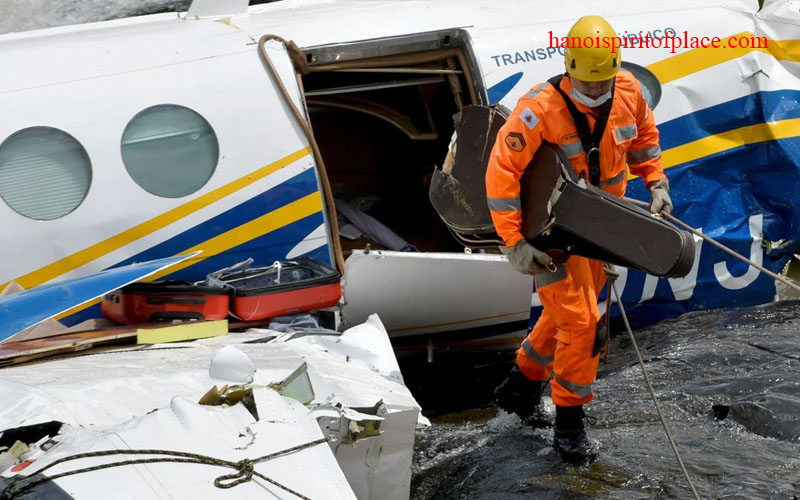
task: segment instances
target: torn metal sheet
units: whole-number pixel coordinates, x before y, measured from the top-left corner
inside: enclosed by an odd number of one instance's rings
[[[303,404],[308,404],[312,402],[314,398],[314,393],[308,372],[308,365],[304,363],[293,372],[285,379],[279,383],[271,384],[270,387],[287,397],[294,399]]]
[[[347,437],[319,447],[337,462],[302,451],[297,456],[307,461],[280,470],[296,469],[305,482],[312,476],[320,489],[310,496],[288,471],[284,482],[311,498],[354,498],[353,493],[338,492],[342,472],[356,498],[390,500],[408,499],[415,428],[427,423],[402,378],[387,335],[377,315],[366,323],[340,334],[305,335],[285,340],[276,339],[276,332],[263,330],[202,339],[172,347],[123,348],[81,357],[62,358],[42,363],[9,367],[0,370],[0,401],[9,402],[0,409],[0,432],[32,424],[63,423],[59,445],[36,458],[40,465],[79,450],[140,448],[183,449],[231,460],[259,456],[265,435],[287,447],[304,441],[306,420],[314,423],[317,438],[334,436],[327,429],[343,430]],[[212,485],[215,477],[229,471],[200,470],[196,465],[179,464],[170,466],[158,464],[98,472],[91,493],[86,478],[60,479],[55,483],[78,498],[96,498],[104,484],[131,483],[124,491],[114,491],[115,498],[214,498],[236,493],[238,486],[221,492]],[[239,362],[255,368],[251,384],[206,395],[213,386],[223,387],[227,383],[209,374],[212,361],[224,349],[240,351]],[[237,403],[240,391],[252,395],[254,412]],[[204,396],[224,406],[206,406],[195,403]],[[177,495],[172,487],[181,478],[188,486]],[[238,495],[252,496],[248,485]],[[311,472],[329,468],[330,475]],[[71,450],[66,444],[81,443]],[[187,445],[192,435],[197,441]]]
[[[310,498],[318,499],[331,498],[352,499],[356,498],[325,441],[317,424],[300,404],[267,388],[254,390],[256,405],[269,411],[269,417],[256,421],[241,404],[226,408],[203,406],[177,396],[166,407],[111,428],[95,429],[67,426],[55,439],[57,445],[37,459],[23,471],[28,475],[33,475],[44,466],[63,457],[103,450],[163,450],[191,453],[235,463],[247,458],[251,460],[298,446],[310,445],[295,452],[268,460],[254,463],[254,470],[290,489]],[[297,500],[297,496],[258,477],[228,489],[216,488],[213,483],[215,479],[225,474],[236,473],[235,469],[206,464],[151,463],[108,468],[58,479],[56,483],[73,498],[185,498],[249,498],[264,497]],[[115,456],[85,458],[60,464],[45,472],[50,475],[81,468],[140,458],[158,458],[159,454],[135,455],[120,454]]]

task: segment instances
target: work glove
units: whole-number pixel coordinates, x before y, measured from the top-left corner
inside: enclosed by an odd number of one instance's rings
[[[553,266],[552,259],[548,254],[537,249],[528,243],[526,240],[522,239],[514,247],[508,248],[500,248],[504,254],[508,255],[508,259],[514,269],[519,272],[524,274],[535,275],[550,271]]]
[[[669,184],[667,179],[661,179],[654,182],[649,186],[649,188],[651,195],[651,202],[648,210],[652,213],[662,215],[671,213],[673,206],[669,193]]]

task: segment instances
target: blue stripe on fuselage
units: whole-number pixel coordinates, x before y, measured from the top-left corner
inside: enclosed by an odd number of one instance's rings
[[[317,191],[316,177],[313,169],[308,169],[294,177],[226,211],[163,242],[118,263],[111,267],[116,267],[135,262],[147,261],[166,256],[174,255],[200,244],[210,239]],[[309,233],[293,235],[286,235],[290,240],[285,243],[297,244]],[[281,243],[279,239],[274,244]],[[320,221],[318,225],[322,223],[320,213]]]
[[[796,118],[800,117],[800,91],[796,90],[761,91],[759,92],[700,110],[668,121],[659,125],[661,150],[667,150],[705,137],[756,124]]]

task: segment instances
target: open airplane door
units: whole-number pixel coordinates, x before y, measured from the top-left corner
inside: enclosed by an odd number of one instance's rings
[[[443,170],[434,170],[429,194],[432,204],[459,242],[465,246],[465,253],[442,253],[369,251],[355,252],[346,260],[344,321],[346,326],[361,323],[370,313],[378,311],[395,343],[413,343],[421,335],[433,341],[435,346],[458,345],[481,338],[483,343],[506,343],[514,345],[526,334],[531,306],[539,304],[532,292],[532,278],[513,271],[505,256],[499,254],[495,249],[503,243],[495,233],[486,202],[483,176],[499,125],[486,120],[486,109],[493,115],[498,110],[479,106],[465,106],[456,121],[456,131]],[[459,157],[470,161],[456,162],[454,151],[461,147]]]
[[[307,255],[323,246],[327,246],[330,263],[340,271],[345,267],[337,236],[338,232],[337,217],[330,215],[330,210],[335,206],[325,166],[312,131],[309,125],[307,112],[300,83],[300,76],[306,69],[303,52],[291,41],[287,41],[277,35],[265,34],[258,40],[258,50],[262,61],[266,67],[278,94],[293,117],[298,134],[305,137],[312,152],[318,186],[322,200],[323,224],[315,229],[289,251],[285,258],[292,258],[302,255]]]
[[[337,211],[369,238],[349,237],[333,226],[337,219],[332,210],[328,213],[334,255],[345,257],[343,289],[342,328],[363,323],[372,313],[377,313],[395,343],[451,345],[489,337],[517,345],[527,329],[532,297],[532,278],[516,273],[496,248],[500,241],[482,242],[496,249],[484,254],[483,245],[466,244],[467,252],[452,253],[456,246],[427,201],[428,189],[425,181],[433,171],[431,158],[444,159],[452,132],[453,115],[481,100],[467,33],[459,29],[300,49],[287,45],[288,53],[301,77],[306,109],[313,131],[310,142],[322,152],[314,155],[324,189],[335,188]],[[380,200],[394,209],[382,212],[383,223],[373,216],[357,223],[347,202],[360,196]],[[432,218],[442,231],[415,232],[415,225],[433,228]],[[398,232],[376,234],[375,226],[398,227]],[[417,248],[416,244],[425,251],[393,251]]]

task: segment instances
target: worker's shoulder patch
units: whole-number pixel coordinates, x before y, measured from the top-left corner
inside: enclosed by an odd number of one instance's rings
[[[527,106],[520,114],[520,118],[523,122],[529,129],[533,129],[538,123],[539,119],[535,113]]]
[[[524,137],[521,133],[517,132],[511,132],[506,135],[505,141],[506,145],[512,150],[516,152],[521,152],[526,148],[526,143]]]

